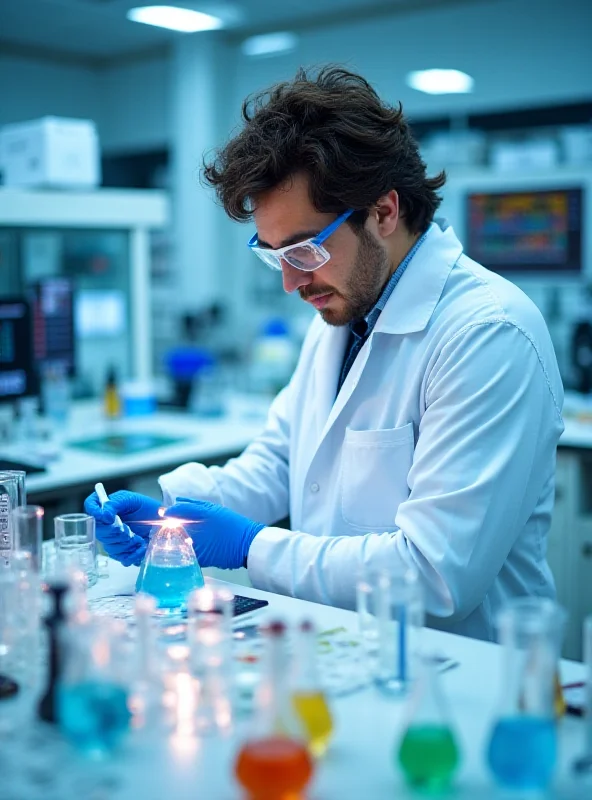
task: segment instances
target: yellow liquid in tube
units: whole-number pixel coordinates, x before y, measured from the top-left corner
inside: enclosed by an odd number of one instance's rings
[[[298,692],[293,695],[293,706],[302,724],[310,752],[316,757],[320,757],[326,752],[333,728],[331,715],[323,693],[319,692],[308,693]]]

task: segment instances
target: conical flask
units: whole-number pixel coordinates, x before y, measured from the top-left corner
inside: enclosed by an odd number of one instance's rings
[[[250,800],[298,800],[302,798],[312,775],[314,766],[307,748],[301,725],[293,710],[288,682],[286,643],[286,627],[282,621],[274,621],[266,628],[266,645],[262,680],[257,693],[256,712],[246,740],[240,749],[235,764],[235,774]]]
[[[186,609],[188,596],[194,590],[204,586],[204,579],[193,548],[192,540],[178,520],[166,519],[152,533],[136,585],[136,591],[152,595],[156,600],[157,609],[162,613],[174,613]]]
[[[413,689],[408,708],[408,723],[398,749],[398,761],[409,785],[420,790],[437,793],[447,789],[459,762],[459,753],[454,734],[449,723],[448,712],[440,689],[435,660],[426,656],[420,663],[418,678]]]

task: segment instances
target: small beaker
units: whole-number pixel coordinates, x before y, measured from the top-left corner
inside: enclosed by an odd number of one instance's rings
[[[234,594],[228,590],[205,586],[191,593],[188,602],[188,621],[187,636],[189,647],[189,663],[191,674],[198,681],[199,687],[195,718],[196,728],[200,733],[222,732],[229,729],[232,721],[232,700],[233,678],[231,646],[232,636],[231,624],[233,612]]]
[[[531,597],[516,599],[507,604],[500,613],[497,621],[500,643],[504,649],[503,658],[502,694],[498,704],[499,714],[492,731],[487,754],[489,766],[497,782],[507,789],[536,792],[545,790],[551,782],[557,757],[557,744],[555,706],[555,692],[557,668],[566,616],[562,608],[549,599]]]
[[[165,519],[160,527],[153,530],[136,583],[136,590],[156,597],[157,607],[160,614],[175,614],[185,609],[189,595],[194,589],[201,588],[204,584],[203,576],[195,555],[192,540],[177,519]]]
[[[73,570],[80,570],[86,574],[88,589],[97,583],[98,577],[95,534],[95,520],[92,516],[81,513],[72,513],[59,516],[54,519],[55,533],[55,544],[56,566],[61,572],[69,572]]]
[[[96,617],[81,625],[75,625],[62,631],[61,638],[62,645],[61,652],[62,668],[58,689],[58,717],[60,728],[74,746],[91,756],[103,756],[109,753],[119,744],[129,727],[131,716],[128,707],[129,655],[124,622],[106,617]]]
[[[357,604],[359,625],[370,671],[377,687],[386,694],[397,695],[405,693],[414,677],[419,649],[420,637],[424,622],[423,600],[417,572],[407,567],[399,570],[365,570],[357,584]]]
[[[41,570],[43,525],[44,509],[40,506],[33,505],[29,506],[19,506],[12,511],[12,519],[16,548],[20,551],[30,553],[31,557],[32,568],[37,572]]]

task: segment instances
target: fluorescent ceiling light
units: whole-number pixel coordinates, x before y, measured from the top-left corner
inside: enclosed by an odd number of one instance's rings
[[[127,18],[133,21],[182,32],[191,33],[202,31],[216,30],[223,27],[223,20],[215,16],[186,8],[166,6],[151,6],[132,8],[127,13]]]
[[[257,56],[270,56],[288,52],[294,50],[298,44],[298,36],[290,32],[278,32],[274,33],[253,36],[244,40],[241,45],[241,50],[244,55],[252,57]]]
[[[412,88],[430,94],[469,93],[473,90],[474,80],[471,76],[461,71],[454,69],[428,69],[408,73],[406,80],[408,85]]]

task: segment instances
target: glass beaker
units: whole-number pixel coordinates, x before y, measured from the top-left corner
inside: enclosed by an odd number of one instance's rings
[[[438,793],[447,790],[459,762],[459,753],[455,737],[449,722],[449,714],[439,683],[435,660],[428,656],[418,660],[418,676],[409,699],[407,725],[398,749],[398,762],[410,786],[421,790]]]
[[[43,524],[44,511],[41,506],[33,505],[29,506],[19,506],[12,511],[12,519],[16,548],[20,551],[30,553],[32,566],[35,571],[39,572],[41,568]]]
[[[14,539],[12,512],[20,503],[20,496],[24,488],[24,482],[21,477],[23,473],[15,471],[1,471],[0,476],[0,566],[8,566],[10,562],[10,555],[15,546]]]
[[[359,625],[368,664],[376,686],[387,695],[398,695],[405,693],[414,677],[421,633],[424,622],[424,607],[418,573],[412,569],[403,567],[399,570],[365,570],[357,583],[357,605]]]
[[[179,521],[174,519],[165,519],[161,525],[151,532],[151,536],[136,584],[136,590],[156,597],[157,607],[160,613],[167,614],[175,613],[186,609],[188,596],[194,590],[204,586],[204,579],[194,551],[192,541]]]
[[[103,756],[112,751],[120,742],[129,727],[131,716],[128,707],[129,652],[125,639],[125,625],[122,621],[104,617],[96,617],[82,625],[76,625],[62,631],[62,667],[58,689],[58,719],[61,730],[77,748],[91,756]]]
[[[95,585],[98,580],[95,533],[95,520],[92,516],[82,513],[73,513],[57,516],[54,521],[56,566],[62,571],[81,570],[86,575],[89,588]]]
[[[557,757],[555,705],[555,682],[566,614],[562,608],[549,599],[529,597],[512,600],[500,613],[497,621],[500,643],[504,649],[502,694],[499,704],[499,715],[492,731],[487,754],[489,766],[497,782],[507,789],[536,792],[545,790],[551,782]]]

